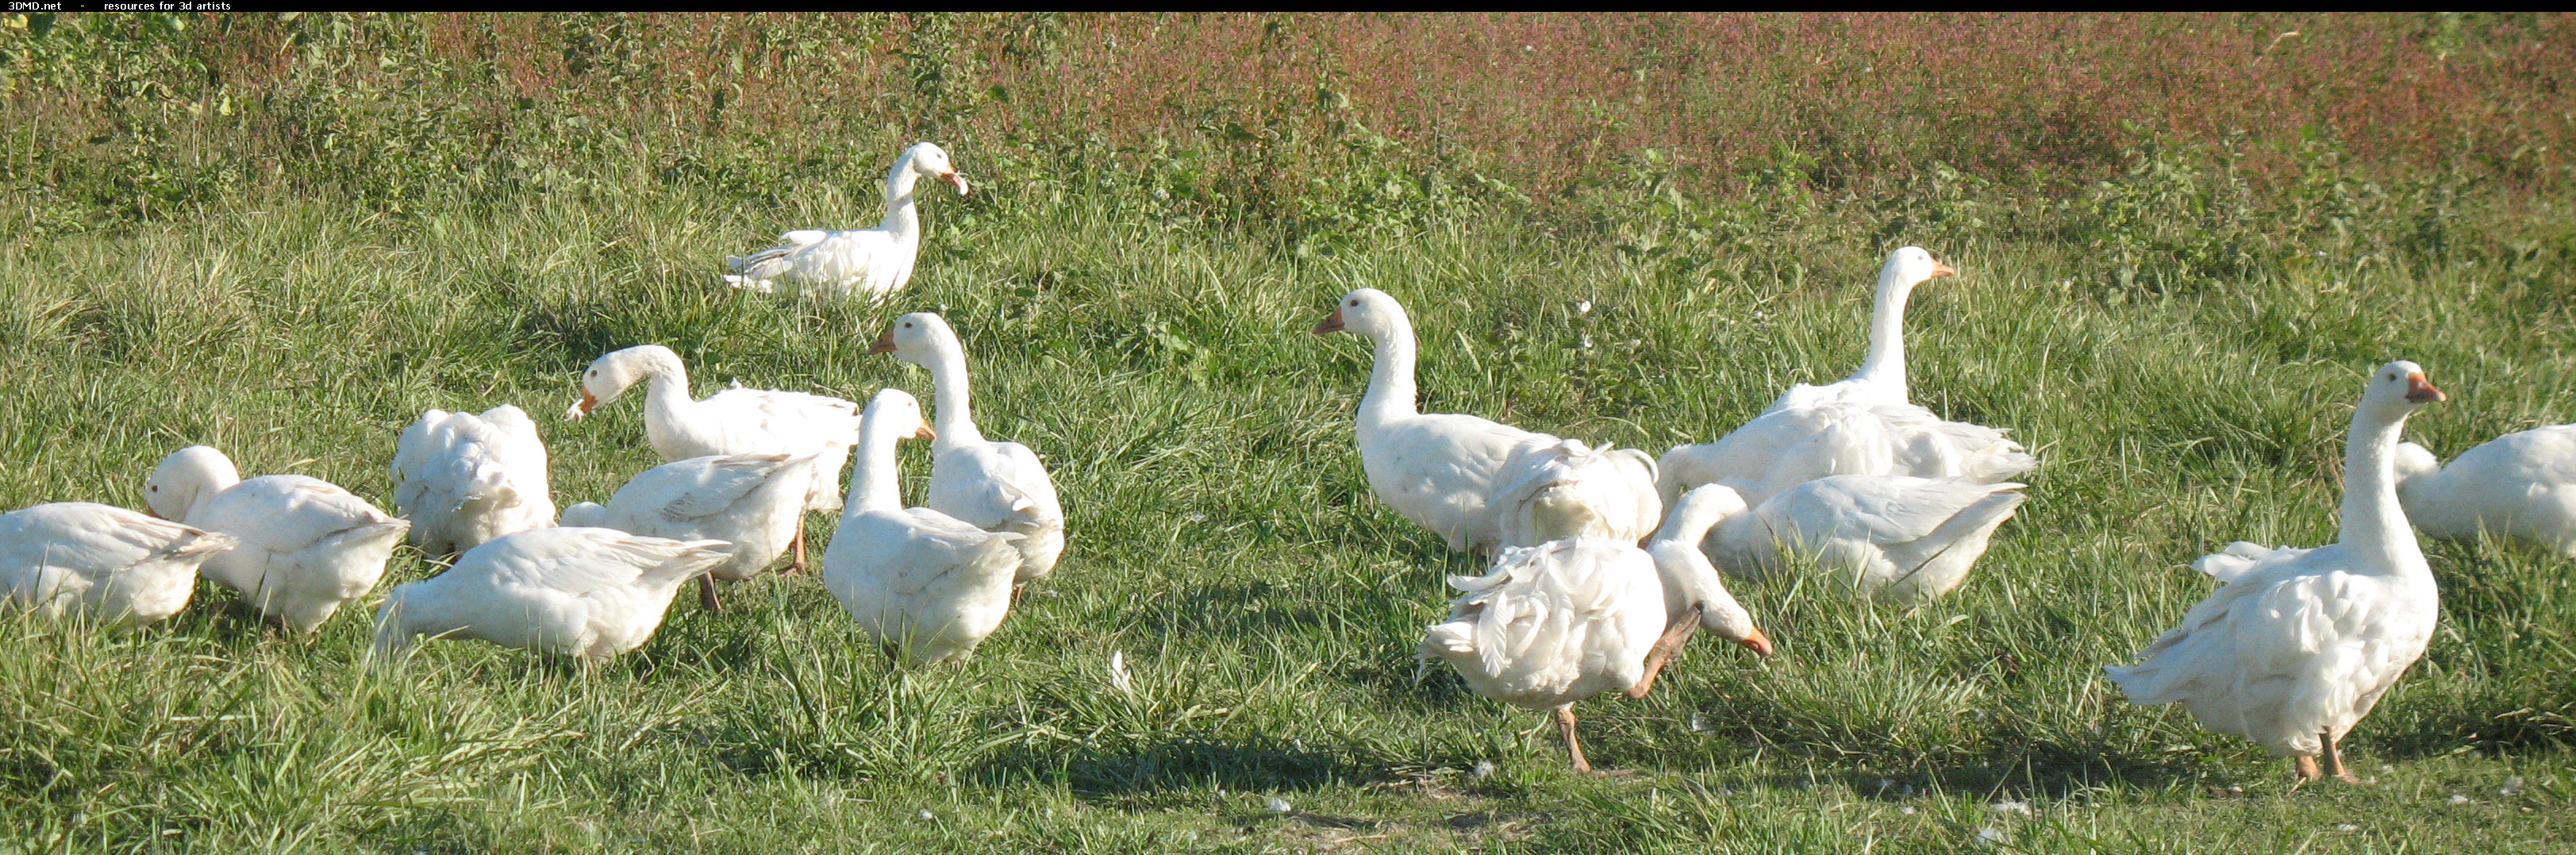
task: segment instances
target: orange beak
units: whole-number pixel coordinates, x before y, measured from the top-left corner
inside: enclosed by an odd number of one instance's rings
[[[927,425],[923,425],[916,431],[915,438],[933,440],[934,442],[938,438],[937,434],[932,428]]]
[[[577,421],[591,412],[599,403],[595,396],[585,390],[581,399],[570,407],[566,414],[566,419]]]
[[[1342,331],[1345,327],[1341,308],[1337,306],[1329,317],[1313,326],[1311,333],[1321,335]]]
[[[968,183],[958,172],[950,171],[939,176],[956,187],[958,195],[963,196],[970,192]]]
[[[1931,274],[1931,278],[1939,278],[1953,276],[1957,275],[1958,272],[1956,268],[1946,263],[1940,262],[1936,260],[1935,265]]]
[[[891,353],[897,349],[890,331],[880,336],[870,347],[868,354]]]
[[[2408,401],[2419,403],[2425,403],[2443,401],[2447,399],[2447,395],[2431,384],[2420,371],[2407,375],[2408,390],[2405,396]]]
[[[1751,632],[1749,636],[1738,643],[1764,657],[1770,657],[1774,651],[1772,642],[1760,630],[1756,629]]]

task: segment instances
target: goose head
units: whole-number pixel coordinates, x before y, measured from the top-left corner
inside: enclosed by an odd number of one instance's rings
[[[1668,515],[1663,526],[1649,541],[1658,548],[1658,568],[1667,576],[1668,604],[1677,602],[1668,595],[1678,593],[1681,607],[1700,606],[1702,627],[1766,657],[1774,653],[1771,641],[1759,629],[1747,610],[1727,590],[1715,570],[1699,553],[1700,543],[1716,524],[1750,510],[1739,492],[1720,484],[1705,484],[1684,494]],[[1688,566],[1667,567],[1665,554],[1679,559]]]
[[[906,151],[912,170],[923,177],[946,181],[955,186],[959,196],[969,194],[969,184],[954,167],[948,154],[938,145],[924,141],[916,144]]]
[[[154,516],[184,523],[208,500],[221,491],[241,481],[238,470],[225,454],[209,446],[195,445],[176,451],[162,459],[146,483],[147,505]]]
[[[2377,369],[2369,380],[2356,413],[2356,418],[2366,418],[2385,423],[2401,421],[2423,405],[2444,400],[2448,397],[2429,382],[2419,365],[2410,361],[2398,360],[2386,364]]]
[[[952,328],[936,313],[918,312],[900,316],[869,348],[870,353],[889,353],[899,360],[927,368],[940,359],[940,354],[959,352],[960,345]]]
[[[872,398],[862,413],[863,433],[871,435],[891,436],[898,440],[907,438],[936,439],[937,435],[927,423],[918,399],[906,391],[889,387],[881,390]]]
[[[1320,335],[1336,332],[1348,332],[1372,339],[1378,339],[1399,331],[1409,329],[1409,321],[1403,308],[1392,296],[1373,288],[1362,288],[1351,291],[1342,297],[1330,315],[1311,329],[1313,333]]]
[[[1932,279],[1956,275],[1958,271],[1953,267],[1936,259],[1925,249],[1914,246],[1906,246],[1891,252],[1884,261],[1880,275],[1881,287],[1892,285],[1910,288]]]
[[[650,376],[680,371],[681,362],[675,353],[662,345],[638,345],[599,356],[582,374],[583,397],[567,409],[566,420],[579,420],[598,407],[613,401],[636,383]]]

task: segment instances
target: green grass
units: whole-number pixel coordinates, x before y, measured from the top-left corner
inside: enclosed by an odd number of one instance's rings
[[[1344,289],[1373,285],[1406,300],[1424,337],[1423,406],[1650,449],[1714,438],[1794,381],[1837,378],[1857,363],[1877,253],[1861,230],[1792,223],[1688,261],[1613,246],[1629,222],[1560,230],[1479,214],[1360,234],[1321,254],[1259,231],[1193,227],[1079,193],[1012,193],[1010,175],[980,173],[1001,192],[931,202],[932,234],[915,285],[880,307],[755,297],[714,285],[712,262],[789,226],[875,220],[873,193],[821,193],[797,210],[758,209],[713,191],[649,184],[390,214],[329,200],[250,199],[119,230],[0,244],[0,507],[82,499],[135,506],[154,460],[193,441],[219,446],[250,472],[315,474],[389,506],[388,462],[399,430],[425,408],[526,407],[551,445],[558,501],[597,500],[653,462],[634,403],[562,423],[580,366],[615,346],[658,341],[682,353],[702,394],[730,381],[861,399],[887,383],[927,393],[925,373],[863,351],[896,313],[939,309],[967,340],[986,432],[1031,444],[1053,467],[1071,516],[1067,558],[967,664],[905,673],[888,665],[809,575],[736,585],[721,617],[682,601],[644,649],[596,668],[473,643],[434,643],[394,674],[361,669],[372,607],[347,609],[310,640],[279,637],[208,582],[186,614],[134,633],[101,633],[13,616],[0,625],[0,852],[1570,851],[1951,852],[1991,830],[2005,852],[2392,852],[2576,850],[2576,597],[2565,561],[2513,544],[2432,545],[2445,613],[2432,650],[2345,745],[2372,784],[2288,787],[2285,764],[2168,709],[2129,706],[2101,678],[2212,587],[2185,563],[2233,539],[2311,545],[2332,539],[2341,433],[2365,371],[2391,357],[2417,359],[2453,399],[2418,416],[2409,433],[2447,455],[2506,430],[2576,419],[2576,321],[2565,264],[2327,255],[2260,279],[2155,295],[2094,280],[2084,244],[2031,236],[1929,242],[1967,275],[1923,288],[1909,317],[1916,399],[1952,417],[2009,427],[2043,458],[2025,506],[1959,593],[1916,611],[1859,604],[1785,580],[1737,589],[1781,649],[1765,663],[1720,645],[1693,650],[1647,700],[1584,703],[1587,748],[1611,778],[1574,776],[1539,718],[1479,698],[1410,654],[1466,561],[1368,496],[1348,426],[1368,365],[1357,342],[1305,333]],[[1133,695],[1109,690],[1104,662],[1119,650],[1135,673]],[[406,548],[386,585],[434,571]],[[2567,212],[2544,199],[2509,214],[2554,223]]]

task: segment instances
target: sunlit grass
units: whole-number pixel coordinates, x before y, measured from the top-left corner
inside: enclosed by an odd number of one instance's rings
[[[1689,262],[1618,251],[1605,236],[1468,216],[1303,257],[1264,233],[1178,227],[1079,198],[983,194],[932,206],[933,233],[915,285],[879,307],[743,295],[715,285],[711,260],[759,241],[773,219],[695,190],[641,187],[490,212],[377,212],[277,199],[111,234],[0,246],[0,506],[78,499],[137,506],[152,460],[191,441],[219,445],[250,473],[301,471],[387,504],[393,440],[419,410],[515,403],[540,416],[560,501],[596,500],[654,461],[634,406],[562,423],[577,369],[608,348],[655,341],[681,352],[703,393],[730,381],[862,398],[886,383],[927,392],[925,374],[864,349],[896,313],[943,310],[967,342],[985,431],[1033,445],[1053,466],[1071,517],[1068,557],[969,663],[905,673],[888,665],[809,575],[737,584],[721,617],[681,601],[654,642],[595,668],[462,641],[433,644],[389,675],[358,668],[371,608],[348,608],[308,641],[264,630],[211,583],[182,617],[130,634],[101,634],[13,617],[0,634],[0,851],[1267,851],[1306,850],[1955,851],[1983,833],[2030,851],[2506,851],[2564,846],[2569,828],[2576,610],[2566,561],[2512,544],[2434,546],[2447,612],[2430,654],[2346,744],[2373,785],[2288,788],[2283,764],[2168,710],[2129,706],[2100,678],[2212,586],[2185,563],[2234,538],[2308,545],[2331,540],[2341,433],[2363,372],[2389,357],[2415,358],[2454,397],[2409,427],[2445,455],[2509,429],[2576,418],[2568,315],[2534,303],[2569,288],[2556,267],[2506,277],[2462,263],[2303,274],[2159,297],[2071,278],[2082,246],[1985,240],[1930,248],[1967,273],[1922,289],[1909,318],[1916,399],[1953,416],[2011,428],[2043,458],[2024,508],[1958,594],[1915,611],[1862,605],[1788,578],[1738,588],[1781,650],[1765,663],[1722,645],[1694,649],[1649,699],[1586,704],[1587,746],[1610,779],[1574,777],[1538,719],[1476,697],[1411,651],[1443,606],[1442,575],[1475,568],[1368,497],[1348,431],[1367,356],[1350,341],[1306,334],[1336,294],[1366,284],[1406,300],[1423,335],[1425,406],[1653,450],[1721,434],[1790,382],[1838,377],[1858,361],[1877,245],[1828,230]],[[435,572],[406,549],[386,584]],[[873,220],[858,198],[816,221]],[[1108,683],[1113,651],[1132,669],[1131,693]]]

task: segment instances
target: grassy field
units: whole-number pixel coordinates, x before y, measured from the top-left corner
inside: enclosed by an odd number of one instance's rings
[[[310,639],[281,637],[210,582],[186,614],[137,632],[106,633],[0,616],[0,852],[1014,852],[1047,851],[2576,852],[2576,598],[2567,561],[2519,544],[2428,544],[2445,603],[2431,652],[2344,745],[2369,784],[2290,787],[2285,764],[2168,709],[2129,706],[2102,677],[2213,587],[2185,564],[2233,539],[2308,545],[2333,539],[2342,431],[2369,368],[2413,358],[2452,399],[2417,416],[2408,434],[2445,457],[2507,430],[2576,420],[2576,198],[2555,182],[2398,163],[2382,174],[2311,158],[2278,181],[2233,172],[2220,148],[2134,148],[2085,180],[2026,183],[1942,166],[1864,186],[1762,164],[1705,185],[1668,177],[1655,153],[1617,152],[1611,177],[1548,194],[1394,192],[1334,183],[1258,206],[1193,195],[1179,160],[1045,152],[961,122],[947,144],[979,193],[927,200],[931,231],[914,285],[878,307],[741,294],[714,283],[715,261],[794,226],[875,222],[874,178],[905,133],[843,130],[841,159],[757,173],[668,169],[670,150],[597,148],[536,180],[462,180],[452,194],[310,184],[259,172],[257,145],[215,151],[249,178],[141,205],[77,164],[100,154],[16,123],[6,177],[31,196],[1,211],[0,507],[79,499],[139,507],[152,462],[182,444],[215,444],[252,473],[309,473],[389,506],[393,442],[420,410],[518,404],[540,418],[560,502],[600,499],[654,461],[632,402],[563,423],[581,366],[613,347],[662,342],[687,359],[701,395],[731,381],[862,399],[885,384],[928,393],[926,373],[864,350],[898,313],[942,310],[967,342],[985,432],[1031,444],[1052,466],[1070,514],[1066,559],[968,663],[912,672],[889,666],[810,575],[744,582],[715,616],[682,598],[650,645],[598,668],[472,643],[434,643],[393,674],[362,669],[372,609],[348,609]],[[1917,610],[1864,605],[1786,579],[1735,588],[1780,649],[1769,661],[1710,643],[1670,668],[1652,698],[1581,706],[1597,778],[1573,775],[1542,719],[1482,699],[1411,653],[1467,561],[1370,498],[1349,433],[1368,358],[1356,341],[1306,334],[1347,288],[1377,286],[1407,302],[1423,339],[1423,407],[1654,450],[1722,435],[1791,382],[1835,379],[1857,364],[1878,255],[1911,241],[1964,271],[1918,290],[1908,322],[1915,399],[1951,417],[2010,428],[2042,458],[2026,504],[1958,594]],[[1327,142],[1325,165],[1429,155]],[[386,585],[438,570],[405,547]],[[1111,689],[1106,661],[1123,651],[1133,692]],[[927,463],[916,447],[904,459],[915,498]]]

